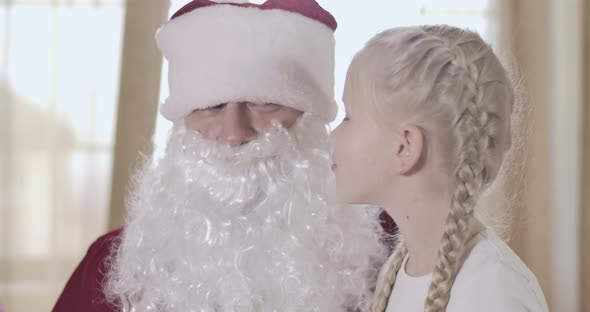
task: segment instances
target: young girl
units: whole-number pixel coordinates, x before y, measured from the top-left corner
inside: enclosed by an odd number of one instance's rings
[[[376,291],[374,311],[503,311],[548,311],[544,296],[535,277],[520,259],[495,233],[474,216],[480,194],[490,186],[497,176],[505,155],[512,146],[511,117],[516,105],[514,91],[506,72],[490,47],[475,33],[449,26],[423,26],[391,29],[377,35],[355,56],[348,71],[343,99],[347,114],[345,120],[332,134],[335,147],[333,158],[339,192],[347,202],[355,204],[371,204],[381,206],[394,218],[400,229],[400,242],[382,269]]]

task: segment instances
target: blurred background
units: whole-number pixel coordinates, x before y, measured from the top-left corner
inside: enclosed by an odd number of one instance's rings
[[[110,229],[121,226],[124,219],[124,202],[129,174],[134,170],[139,154],[161,153],[170,124],[157,115],[157,106],[168,92],[165,82],[166,68],[154,42],[154,32],[168,17],[189,0],[0,0],[0,311],[50,311],[70,275],[93,240]],[[542,285],[552,311],[590,311],[590,85],[590,0],[369,0],[359,1],[319,0],[320,4],[334,14],[340,24],[337,32],[336,95],[339,105],[347,66],[355,52],[375,33],[393,26],[444,23],[479,31],[501,56],[513,63],[522,78],[521,87],[527,98],[531,113],[525,122],[530,130],[524,179],[505,179],[499,187],[504,190],[523,189],[514,200],[514,219],[510,244],[536,275]],[[342,110],[332,127],[342,121]]]

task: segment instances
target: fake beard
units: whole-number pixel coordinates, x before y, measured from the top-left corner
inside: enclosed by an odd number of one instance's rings
[[[377,220],[362,209],[336,204],[327,131],[322,122],[304,114],[293,128],[287,130],[275,125],[272,130],[241,146],[233,147],[202,138],[198,133],[180,126],[175,128],[169,140],[164,158],[154,168],[148,165],[136,175],[134,190],[128,200],[129,218],[118,249],[113,251],[105,291],[110,301],[115,302],[125,311],[325,311],[368,310],[378,269],[383,260],[384,250],[378,241]]]

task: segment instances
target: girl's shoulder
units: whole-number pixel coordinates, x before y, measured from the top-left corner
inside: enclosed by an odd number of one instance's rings
[[[449,311],[463,311],[474,309],[481,311],[548,311],[546,301],[540,286],[535,276],[512,249],[489,228],[477,235],[471,243],[472,247],[457,275],[451,294],[451,300],[448,307],[457,306]]]

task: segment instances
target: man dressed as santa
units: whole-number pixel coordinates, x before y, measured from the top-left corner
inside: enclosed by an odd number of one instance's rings
[[[378,268],[386,255],[379,241],[377,218],[362,211],[338,204],[335,193],[326,125],[335,118],[337,107],[333,98],[334,76],[334,44],[335,18],[313,0],[270,0],[260,5],[245,3],[218,3],[206,0],[195,0],[182,7],[156,34],[157,43],[168,63],[170,95],[161,108],[162,115],[174,123],[163,158],[155,162],[148,158],[134,177],[133,190],[128,198],[128,219],[125,228],[107,234],[96,241],[71,277],[53,311],[363,311],[369,309]]]

